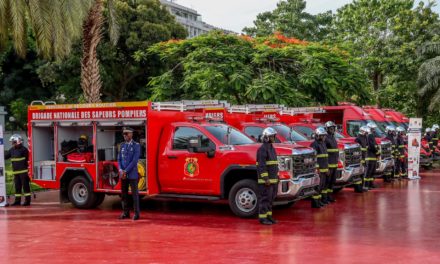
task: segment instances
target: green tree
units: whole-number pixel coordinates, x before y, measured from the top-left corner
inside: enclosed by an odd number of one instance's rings
[[[429,106],[427,110],[432,111],[438,114],[440,111],[438,110],[440,105],[440,42],[428,42],[421,48],[419,53],[421,57],[427,58],[420,67],[418,75],[418,82],[420,87],[419,94],[427,101]]]
[[[351,51],[361,65],[366,71],[369,77],[378,102],[381,106],[393,107],[411,114],[415,113],[416,108],[422,108],[417,96],[417,72],[420,65],[420,61],[416,54],[416,50],[424,43],[432,39],[436,34],[432,27],[438,27],[438,15],[431,9],[435,1],[429,1],[426,5],[421,1],[416,7],[413,0],[356,0],[338,10],[332,25],[331,41]]]
[[[171,41],[155,45],[146,52],[137,52],[137,58],[141,61],[148,61],[151,57],[159,56],[165,67],[164,73],[151,79],[148,87],[153,90],[152,100],[207,99],[221,99],[240,104],[249,103],[276,103],[294,106],[303,106],[311,103],[334,104],[341,100],[345,100],[364,103],[369,95],[365,76],[359,67],[351,65],[352,61],[349,55],[342,51],[314,43],[308,43],[294,39],[290,39],[278,34],[267,38],[254,39],[224,34],[220,32],[213,32],[206,35],[183,41]]]
[[[17,53],[22,57],[26,56],[27,50],[28,37],[27,30],[31,30],[35,39],[37,53],[45,58],[61,58],[69,54],[72,41],[80,37],[81,33],[81,25],[86,14],[90,6],[90,0],[69,0],[65,1],[51,0],[0,0],[0,47],[5,48],[8,42],[12,42]]]
[[[312,41],[320,40],[326,36],[332,19],[332,15],[330,11],[316,15],[312,15],[304,11],[306,8],[306,1],[302,0],[283,0],[278,3],[276,9],[270,12],[264,12],[258,15],[254,23],[254,27],[247,27],[242,30],[250,36],[268,36],[276,32],[279,32],[286,36]]]

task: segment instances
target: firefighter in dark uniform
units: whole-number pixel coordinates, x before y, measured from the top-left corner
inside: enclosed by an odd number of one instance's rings
[[[29,152],[27,148],[23,146],[23,140],[21,136],[17,134],[13,134],[10,139],[12,146],[5,154],[5,159],[10,159],[12,163],[13,175],[14,175],[15,195],[15,202],[10,206],[15,206],[20,205],[22,196],[26,197],[25,198],[25,202],[21,205],[25,206],[29,206],[31,204],[31,200],[30,179],[28,173],[28,164]]]
[[[278,191],[278,165],[277,154],[273,145],[277,132],[273,128],[269,127],[263,130],[262,137],[263,143],[257,151],[257,167],[258,179],[259,193],[258,197],[259,203],[259,221],[261,224],[268,225],[276,224],[278,222],[272,218],[272,206]]]
[[[322,192],[323,194],[322,201],[327,204],[332,203],[336,201],[332,196],[334,186],[336,181],[339,157],[339,151],[337,142],[335,137],[336,125],[333,121],[329,121],[325,123],[327,135],[325,138],[325,143],[327,148],[328,156],[328,160],[329,174],[326,180],[326,184],[325,188]]]
[[[320,178],[320,184],[316,194],[312,196],[312,202],[311,204],[312,208],[320,208],[326,205],[322,202],[323,193],[329,172],[328,165],[328,155],[327,148],[325,142],[325,138],[327,134],[326,130],[322,127],[318,127],[315,131],[315,141],[310,146],[316,151],[317,157],[317,168],[319,172]]]
[[[375,135],[375,129],[377,129],[377,125],[373,123],[368,123],[367,125],[368,129],[369,129],[367,138],[368,140],[366,163],[367,167],[367,171],[365,175],[365,187],[369,189],[371,189],[375,188],[374,181],[374,176],[376,169],[377,164],[377,160],[380,155],[380,150],[376,142]]]
[[[123,134],[125,142],[121,144],[120,150],[118,156],[118,162],[119,172],[121,179],[122,202],[122,206],[123,212],[119,218],[121,219],[130,218],[130,209],[128,203],[128,194],[129,186],[131,187],[134,209],[134,215],[133,220],[138,220],[140,216],[139,196],[138,189],[138,171],[137,166],[140,155],[140,144],[133,140],[133,134],[134,130],[131,128],[123,128]]]
[[[429,146],[430,157],[431,156],[433,155],[433,148],[434,146],[433,141],[432,132],[431,128],[426,128],[425,131],[424,139],[426,140]]]
[[[390,142],[391,140],[392,148],[392,154],[394,161],[394,168],[392,172],[392,179],[399,178],[400,176],[400,153],[398,149],[398,146],[396,136],[396,130],[394,126],[386,126],[385,131],[387,135],[386,136],[386,140],[387,138]]]
[[[399,170],[401,175],[401,179],[407,179],[407,164],[405,158],[405,142],[404,138],[405,134],[405,130],[404,128],[399,126],[399,127],[396,128],[397,134],[397,145],[398,145],[400,164],[399,162],[400,167]]]
[[[440,128],[438,124],[434,124],[431,130],[432,136],[432,138],[434,153],[432,154],[436,155],[436,153],[435,152],[438,146],[439,136],[439,128]],[[440,153],[437,153],[437,155],[440,154]]]
[[[365,184],[365,179],[367,170],[366,165],[367,152],[368,144],[368,137],[367,139],[369,128],[366,126],[361,126],[360,129],[359,133],[355,140],[355,142],[359,144],[361,147],[362,157],[361,161],[361,165],[364,166],[364,175],[363,175],[361,180],[353,183],[354,184],[354,188],[356,193],[360,193],[368,191],[368,189],[364,188]]]

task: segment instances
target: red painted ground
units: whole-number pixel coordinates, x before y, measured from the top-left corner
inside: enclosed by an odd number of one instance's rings
[[[262,226],[255,220],[240,219],[232,215],[226,205],[205,203],[143,201],[141,220],[137,222],[116,220],[120,213],[118,197],[108,198],[99,209],[88,211],[75,209],[68,205],[59,206],[57,192],[40,193],[30,208],[0,208],[0,263],[149,263],[342,263],[440,263],[440,169],[422,174],[423,180],[390,184],[367,194],[355,194],[350,189],[339,193],[336,204],[323,209],[310,209],[308,201],[301,201],[291,208],[274,210],[274,216],[281,222],[273,226]]]

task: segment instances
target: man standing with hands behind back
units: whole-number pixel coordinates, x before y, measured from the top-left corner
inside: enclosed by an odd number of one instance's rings
[[[128,192],[129,186],[131,187],[134,209],[135,214],[134,215],[133,220],[138,220],[140,216],[139,196],[138,189],[138,171],[137,166],[140,155],[140,144],[133,140],[133,134],[134,130],[132,128],[124,127],[123,132],[124,141],[121,145],[118,157],[119,174],[121,179],[122,205],[123,212],[119,218],[120,219],[125,219],[130,217],[130,209],[128,203]]]

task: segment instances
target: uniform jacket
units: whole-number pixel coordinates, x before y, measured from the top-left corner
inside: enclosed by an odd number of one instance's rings
[[[374,134],[370,133],[367,137],[368,146],[367,149],[367,160],[377,160],[377,156],[381,155],[380,154],[380,150],[376,142]]]
[[[11,159],[13,172],[14,175],[19,174],[26,173],[27,175],[28,171],[28,160],[29,154],[28,149],[21,144],[17,147],[13,147],[8,150],[5,154],[5,159]]]
[[[257,162],[258,184],[265,184],[266,179],[269,178],[271,184],[278,184],[278,163],[276,151],[271,143],[263,143],[260,147],[257,152]]]
[[[326,137],[325,142],[328,154],[328,160],[329,168],[336,168],[338,167],[339,155],[339,151],[337,142],[334,136],[335,135],[328,134]]]
[[[387,140],[391,141],[392,147],[392,153],[395,159],[396,158],[400,156],[400,154],[398,148],[397,140],[395,139],[393,135],[387,134],[386,139],[389,139]]]
[[[397,143],[400,156],[400,158],[404,158],[405,150],[405,143],[404,139],[402,135],[398,135],[397,138]]]
[[[118,163],[119,169],[125,171],[128,179],[138,179],[138,171],[137,166],[140,155],[140,144],[132,140],[131,142],[127,143],[125,142],[121,144],[120,150],[118,156]]]
[[[365,160],[367,156],[367,154],[368,140],[366,135],[358,135],[355,140],[355,142],[359,144],[361,146],[362,156],[362,163],[365,163]]]
[[[317,164],[318,168],[321,173],[325,173],[328,172],[328,154],[326,145],[324,141],[320,141],[317,139],[315,139],[315,140],[311,145],[312,148],[315,149],[315,150],[317,154]]]

